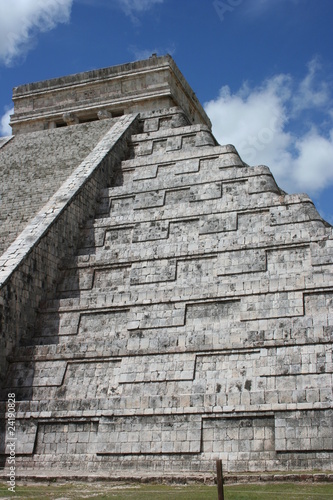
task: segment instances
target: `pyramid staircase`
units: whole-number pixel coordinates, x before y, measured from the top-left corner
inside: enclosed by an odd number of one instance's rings
[[[34,337],[24,337],[10,360],[6,392],[16,393],[18,441],[17,468],[24,471],[45,471],[118,474],[207,472],[214,468],[214,459],[222,458],[226,472],[332,468],[333,437],[332,432],[333,245],[332,228],[322,220],[307,195],[287,195],[278,188],[267,166],[250,167],[243,163],[233,145],[218,146],[207,125],[192,125],[178,107],[141,114],[142,132],[132,137],[130,158],[122,162],[116,185],[102,190],[96,216],[82,229],[80,247],[76,257],[65,262],[55,295],[40,304]]]

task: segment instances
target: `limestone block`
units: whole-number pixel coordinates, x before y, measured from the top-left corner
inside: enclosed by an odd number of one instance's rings
[[[104,289],[113,290],[118,288],[116,287],[122,287],[128,285],[130,280],[131,266],[129,265],[122,265],[124,266],[109,267],[105,267],[96,269],[94,273],[94,278],[93,282],[94,288],[99,290]]]
[[[127,320],[127,311],[111,311],[102,312],[96,311],[97,312],[86,313],[81,315],[79,330],[79,336],[88,339],[94,339],[96,340],[106,338],[113,338],[123,330]]]
[[[116,249],[118,245],[125,245],[131,242],[133,231],[133,226],[121,227],[116,227],[109,230],[106,230],[105,234],[104,245],[104,249],[107,250],[112,249],[110,250]]]
[[[62,313],[46,313],[42,315],[41,331],[44,337],[54,337],[60,335],[66,336],[69,335],[77,335],[80,318],[80,314],[77,312],[70,312],[68,313],[64,312]]]
[[[211,146],[215,146],[216,143],[214,138],[210,131],[202,130],[203,131],[199,131],[196,135],[195,144],[196,147]]]
[[[150,208],[164,206],[165,192],[166,191],[161,190],[143,193],[138,193],[135,197],[134,209],[137,210]]]
[[[8,455],[12,452],[14,452],[14,456],[21,455],[33,455],[37,431],[37,423],[30,420],[15,419],[15,430],[14,441],[12,438],[7,432],[5,436],[1,436],[1,439],[5,438],[5,447],[1,446],[1,449],[4,449],[6,454]]]
[[[177,284],[184,284],[184,286],[194,286],[200,283],[203,285],[207,282],[209,282],[216,273],[216,257],[209,258],[190,258],[182,260],[177,260]]]
[[[190,201],[192,197],[190,187],[181,188],[169,189],[166,191],[165,198],[165,203],[169,210],[175,214],[175,215],[179,215],[181,211],[173,205],[178,204],[186,204]]]
[[[329,240],[325,241],[321,241],[320,243],[311,243],[311,254],[312,264],[315,266],[331,264],[333,263],[333,240]]]
[[[170,125],[173,129],[174,128],[184,127],[189,125],[189,121],[185,114],[183,113],[176,113],[172,115],[171,122],[172,123],[170,123],[162,118],[160,120],[160,128],[168,128]]]
[[[309,200],[304,200],[304,202],[295,203],[271,208],[271,219],[270,223],[272,226],[299,222],[316,221],[322,221],[320,216],[312,202]],[[286,197],[286,201],[289,201],[290,197]]]
[[[169,454],[198,453],[200,449],[201,433],[201,418],[194,416],[162,416],[138,417],[122,417],[109,419],[105,418],[100,421],[98,432],[96,450],[98,454],[105,454],[109,455],[116,454],[158,454],[162,453]],[[179,436],[185,436],[184,440],[180,442],[176,440],[177,432]]]
[[[155,283],[169,281],[174,281],[176,278],[176,261],[173,259],[163,259],[156,262],[148,262],[134,263],[131,268],[131,275],[130,279],[131,285],[135,285],[147,283]]]
[[[196,140],[197,132],[193,133],[188,133],[183,135],[182,138],[182,149],[187,149],[194,148],[196,144]]]
[[[237,227],[237,213],[232,213],[230,214],[219,214],[219,216],[207,215],[201,218],[200,223],[199,234],[213,234],[221,232],[232,231],[236,231]]]
[[[152,154],[161,155],[165,154],[167,145],[167,139],[163,139],[159,140],[155,140],[151,141],[152,146],[150,151],[149,146],[144,150],[142,151],[146,151],[146,154]],[[151,151],[151,153],[148,152]]]
[[[261,193],[266,192],[270,192],[280,194],[280,190],[277,185],[274,178],[267,167],[265,167],[267,174],[263,174],[258,176],[252,177],[249,180],[249,194]],[[254,170],[256,173],[257,169],[259,170],[263,167],[255,167]]]
[[[208,419],[203,421],[203,450],[205,453],[212,452],[216,453],[227,452],[234,452],[234,460],[239,460],[241,452],[262,451],[274,450],[274,419],[269,417],[268,418],[258,419],[255,417],[250,418],[232,417],[227,418],[222,418]],[[260,440],[254,439],[255,432],[259,432],[263,438],[260,445]]]
[[[90,268],[84,268],[77,270],[73,269],[68,270],[64,275],[61,282],[58,286],[58,292],[72,292],[76,290],[87,290],[91,289],[93,285],[94,275],[94,269]]]
[[[194,354],[175,354],[169,355],[146,356],[139,356],[136,360],[135,364],[133,364],[133,359],[129,358],[123,361],[121,368],[121,372],[119,380],[120,384],[164,381],[179,380],[193,380],[194,376],[195,356]]]
[[[183,243],[188,242],[189,246],[193,243],[193,250],[197,248],[198,245],[193,242],[197,242],[198,228],[198,219],[194,218],[188,218],[184,219],[178,218],[178,220],[172,221],[170,223],[169,230],[170,246],[171,242],[182,241]],[[191,253],[190,248],[187,248],[188,252]]]
[[[116,393],[119,379],[120,367],[121,360],[117,359],[95,359],[97,360],[81,362],[77,361],[69,362],[62,386],[58,393],[58,397],[61,396],[61,399],[77,399],[77,400],[105,398],[112,396]],[[80,442],[83,442],[82,436],[80,436]]]
[[[237,218],[238,230],[243,233],[246,232],[251,233],[255,233],[257,235],[264,232],[266,227],[269,226],[269,212],[266,210],[259,210],[257,211],[251,211],[239,213]]]
[[[303,305],[303,294],[300,292],[289,293],[285,292],[275,293],[244,298],[242,301],[241,310],[241,321],[258,319],[267,318],[291,316],[298,316],[304,314]]]
[[[267,270],[270,275],[271,279],[275,276],[279,279],[293,275],[299,275],[306,272],[311,269],[311,264],[310,247],[302,247],[300,248],[283,248],[277,249],[267,252]]]
[[[180,150],[182,147],[182,136],[169,137],[166,143],[166,152],[175,151]]]
[[[62,383],[66,368],[67,363],[64,361],[39,361],[35,362],[20,362],[11,364],[9,370],[9,379],[13,387],[52,386],[60,386]]]
[[[222,183],[212,183],[210,184],[195,186],[191,187],[190,194],[190,202],[197,202],[212,199],[217,199],[222,197]]]
[[[195,173],[199,172],[200,168],[200,160],[198,159],[195,159],[191,160],[186,160],[180,161],[176,163],[174,168],[173,171],[175,175],[181,175],[186,174]]]
[[[316,411],[313,410],[309,411],[304,411],[292,412],[285,414],[277,414],[275,428],[275,447],[277,451],[289,451],[306,450],[310,451],[325,450],[332,450],[332,428],[333,422],[332,410],[320,410]],[[286,439],[286,429],[295,429],[295,437],[291,439]],[[307,438],[310,429],[316,429],[316,437],[311,439]]]
[[[235,152],[231,152],[221,155],[218,162],[219,166],[219,168],[224,168],[232,166],[239,166],[243,167],[244,164],[239,156],[236,151]]]
[[[99,246],[103,244],[104,236],[105,231],[101,230],[101,228],[97,228],[95,231],[95,227],[88,227],[81,231],[80,246],[82,248],[90,248],[95,246],[95,244]]]
[[[221,276],[226,275],[231,275],[243,273],[251,273],[263,271],[266,271],[266,252],[260,249],[256,250],[243,250],[236,252],[226,252],[219,255],[217,261],[217,275]]]
[[[119,198],[111,198],[110,209],[110,215],[113,216],[118,214],[122,214],[125,212],[127,213],[128,211],[133,210],[133,205],[135,197],[132,195],[128,195],[130,196],[126,196]]]
[[[157,328],[169,326],[179,326],[184,325],[185,317],[185,304],[155,304],[145,307],[141,306],[131,309],[131,319],[126,326],[130,330],[139,328],[142,329]]]
[[[147,141],[143,141],[136,145],[134,145],[134,148],[135,156],[141,157],[139,156],[151,155],[155,146],[153,141],[149,140],[145,140]]]
[[[333,325],[333,313],[332,309],[333,301],[333,292],[322,292],[317,294],[313,294],[309,293],[304,296],[304,304],[305,312],[309,317],[313,317],[313,321],[315,325],[320,325],[326,327]],[[325,330],[326,335],[330,335],[331,330],[329,328]]]
[[[154,164],[156,165],[151,165],[143,167],[136,169],[133,178],[133,182],[136,182],[141,181],[147,179],[156,178],[157,175],[158,165]]]
[[[148,118],[144,120],[144,126],[143,131],[146,132],[150,132],[157,131],[159,128],[159,118],[155,117],[153,118]]]
[[[93,453],[96,440],[98,422],[80,421],[76,422],[66,421],[64,422],[41,423],[38,428],[35,451],[36,455],[44,455],[48,452],[51,452],[52,443],[56,445],[53,455],[62,454],[67,455],[75,450],[74,454],[87,454],[88,450]],[[85,442],[80,441],[80,435],[84,436]],[[53,441],[50,445],[50,437]]]
[[[144,223],[137,224],[133,232],[133,237],[132,239],[133,243],[140,242],[151,241],[168,238],[169,234],[169,225],[167,221],[153,221]]]

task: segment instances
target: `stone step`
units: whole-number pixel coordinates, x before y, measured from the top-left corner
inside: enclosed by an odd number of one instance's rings
[[[255,248],[247,248],[231,250],[227,248],[212,253],[180,256],[170,255],[166,258],[159,258],[130,262],[123,264],[108,264],[83,267],[73,267],[68,270],[65,277],[58,287],[58,291],[88,291],[96,288],[100,290],[107,289],[114,292],[115,288],[122,290],[125,286],[174,281],[182,282],[184,278],[191,280],[191,275],[198,279],[208,274],[214,279],[218,276],[236,275],[235,280],[242,279],[239,275],[264,271],[269,273],[270,277],[277,277],[286,278],[290,275],[299,273],[302,265],[304,271],[310,270],[311,261],[310,244],[304,245],[295,246],[285,245]]]
[[[167,109],[156,110],[152,112],[140,112],[140,119],[143,124],[143,132],[154,132],[161,129],[169,129],[187,126],[190,125],[190,121],[180,107],[165,108]]]
[[[236,149],[233,145],[227,144],[229,145],[218,145],[207,148],[199,148],[191,149],[187,151],[183,150],[166,153],[162,156],[157,158],[156,156],[152,155],[144,156],[136,158],[130,158],[122,160],[121,167],[123,172],[134,170],[155,165],[165,165],[185,161],[191,161],[194,159],[214,159],[221,158],[226,167],[231,165],[240,166],[248,166],[241,159]]]
[[[91,400],[108,399],[108,406],[113,412],[131,410],[133,415],[148,408],[151,414],[157,411],[181,412],[180,408],[188,413],[190,407],[196,413],[212,412],[214,407],[224,408],[234,406],[237,411],[245,411],[248,404],[253,405],[253,411],[259,411],[259,404],[264,404],[266,409],[279,411],[279,406],[286,403],[293,404],[311,403],[315,392],[318,405],[330,404],[330,386],[333,369],[332,359],[327,362],[326,345],[314,346],[281,347],[276,350],[257,349],[217,353],[184,353],[88,360],[56,361],[39,361],[32,363],[15,363],[10,366],[11,382],[10,390],[15,392],[17,400],[28,400],[32,398],[40,401],[53,400],[58,402],[61,410],[61,401],[73,401],[74,405],[83,400]],[[290,368],[290,364],[300,367],[296,370]],[[93,404],[89,409],[96,409]],[[86,407],[82,404],[81,411]]]
[[[197,160],[189,162],[183,162],[172,165],[162,166],[154,165],[153,169],[146,167],[139,171],[140,176],[131,171],[132,179],[128,179],[125,185],[105,189],[101,191],[101,202],[98,211],[102,212],[105,208],[109,209],[110,201],[119,197],[134,196],[139,196],[144,193],[156,191],[175,189],[179,189],[187,187],[191,189],[204,192],[206,187],[213,183],[221,183],[226,190],[230,189],[230,184],[237,183],[238,188],[240,180],[247,184],[247,189],[249,194],[253,194],[267,192],[274,192],[280,196],[280,191],[277,187],[273,177],[267,172],[266,167],[227,167],[219,168],[218,160],[208,160],[204,162]],[[179,172],[181,167],[182,173],[179,174],[174,172]]]
[[[261,320],[261,331],[254,330],[253,323],[244,321],[241,328],[237,330],[236,322],[232,323],[230,329],[221,336],[216,322],[210,325],[207,316],[199,319],[193,315],[200,313],[200,307],[190,313],[194,316],[186,322],[193,327],[192,333],[186,336],[184,326],[159,329],[159,335],[156,335],[156,329],[133,330],[129,333],[102,339],[87,336],[78,343],[75,336],[58,338],[58,342],[51,344],[17,347],[12,356],[8,358],[10,363],[18,362],[27,363],[34,361],[47,361],[96,360],[102,361],[108,358],[135,356],[141,355],[148,356],[167,354],[192,353],[196,354],[200,353],[233,355],[245,350],[249,351],[260,348],[280,348],[289,346],[294,348],[298,346],[316,344],[326,345],[333,340],[333,325],[327,326],[318,323],[314,326],[308,313],[317,305],[307,297],[306,313],[303,317],[291,318],[282,318],[277,327],[274,319]],[[219,304],[214,304],[216,311]],[[204,333],[200,332],[200,328],[204,329]]]
[[[319,221],[324,228],[326,225],[318,213],[313,204],[306,196],[302,197],[285,196],[282,204],[280,195],[271,192],[249,193],[247,181],[240,180],[236,183],[218,185],[214,183],[201,193],[200,186],[188,187],[173,189],[163,189],[135,195],[121,196],[108,201],[103,209],[106,213],[100,214],[94,226],[106,225],[111,227],[148,221],[162,221],[168,219],[185,219],[191,217],[203,217],[213,214],[226,214],[233,212],[244,214],[256,211],[271,209],[272,215],[271,225],[294,224],[304,221]]]
[[[63,420],[68,419],[112,417],[124,418],[136,416],[171,415],[202,415],[208,418],[233,412],[234,416],[247,412],[248,405],[251,404],[253,413],[261,414],[261,418],[268,412],[307,411],[313,410],[314,396],[316,403],[316,410],[330,410],[330,381],[333,374],[310,374],[312,375],[295,376],[292,382],[289,377],[277,377],[277,385],[281,397],[278,397],[276,388],[266,388],[266,385],[273,385],[271,378],[268,382],[261,378],[257,383],[262,383],[263,391],[255,390],[251,391],[243,386],[237,387],[239,381],[235,380],[235,385],[217,392],[216,387],[220,388],[221,378],[211,378],[211,386],[207,392],[195,392],[195,382],[158,383],[146,384],[146,394],[139,390],[140,384],[128,384],[126,395],[118,395],[116,391],[108,393],[107,387],[101,388],[83,386],[80,394],[79,384],[72,387],[72,391],[68,391],[69,396],[73,395],[73,399],[64,399],[68,387],[52,388],[40,388],[40,390],[16,389],[17,399],[17,404],[39,397],[44,397],[44,405],[33,410],[28,408],[17,415],[17,424],[21,418],[29,418],[48,419],[53,423],[56,418]],[[295,390],[295,382],[299,383],[305,389]],[[310,383],[314,385],[312,389],[305,387]],[[80,398],[81,394],[87,394],[86,398]],[[94,399],[93,394],[98,394]],[[33,401],[31,407],[34,408]]]
[[[241,214],[229,214],[228,218],[223,218],[212,215],[200,223],[195,219],[185,219],[183,223],[157,224],[145,225],[148,235],[152,244],[149,248],[145,243],[147,236],[134,244],[129,245],[133,240],[133,235],[137,234],[132,225],[113,227],[109,237],[113,247],[97,247],[85,255],[86,250],[92,250],[92,246],[80,251],[81,255],[64,263],[62,269],[67,272],[69,282],[75,283],[83,289],[90,289],[95,270],[102,269],[118,269],[120,274],[133,266],[135,262],[153,262],[162,259],[199,259],[227,252],[258,248],[258,240],[256,231],[244,235],[238,231],[248,223],[252,228],[252,217],[258,222],[258,214],[261,213],[262,223],[260,227],[254,226],[260,230],[261,248],[265,250],[288,247],[292,248],[311,244],[312,261],[316,266],[324,265],[329,258],[325,242],[331,231],[319,222],[301,222],[294,226],[291,233],[288,225],[280,227],[279,238],[274,237],[275,227],[269,225],[266,212],[253,212]],[[179,243],[174,238],[177,224],[180,228],[183,236],[186,229],[192,236],[191,240]],[[76,269],[87,269],[82,274],[72,276]],[[165,239],[162,229],[167,235],[168,246],[165,245]],[[216,232],[221,235],[217,240]],[[297,236],[299,243],[294,243]]]
[[[125,293],[130,291],[130,299],[132,303],[140,302],[140,297],[145,292],[153,297],[162,296],[164,290],[165,297],[172,299],[172,289],[176,287],[177,295],[180,299],[188,298],[191,288],[195,295],[200,287],[203,296],[212,294],[207,285],[207,280],[211,281],[211,287],[217,285],[217,289],[222,296],[222,289],[227,297],[245,294],[250,287],[262,293],[279,290],[306,289],[311,288],[314,278],[309,247],[287,249],[257,250],[226,252],[209,255],[138,262],[126,267],[101,267],[72,269],[70,273],[58,288],[60,302],[55,301],[53,307],[91,307],[98,302],[98,296],[108,292],[112,297],[112,305],[120,303]],[[328,282],[331,275],[329,271],[326,277]],[[301,270],[304,277],[299,278]],[[322,280],[322,287],[326,282]],[[235,276],[231,278],[234,271]]]
[[[193,125],[189,126],[167,129],[161,129],[155,132],[149,132],[140,134],[132,135],[132,145],[134,158],[153,154],[159,155],[174,151],[178,151],[182,149],[187,150],[192,148],[217,146],[217,144],[209,128],[205,125]]]
[[[284,318],[294,324],[302,324],[302,317],[307,328],[313,326],[305,321],[309,312],[319,307],[325,307],[325,300],[322,306],[323,297],[330,296],[332,289],[323,289],[317,298],[313,295],[314,289],[313,285],[307,289],[297,290],[295,286],[283,291],[260,290],[259,285],[257,295],[230,295],[229,299],[225,294],[218,296],[219,288],[214,288],[215,296],[193,296],[187,300],[166,304],[156,303],[144,304],[129,304],[127,308],[96,307],[93,303],[90,308],[74,309],[64,306],[62,310],[49,310],[40,315],[40,324],[34,343],[54,344],[66,342],[82,342],[95,340],[103,343],[110,339],[112,348],[117,348],[124,345],[125,339],[142,335],[144,339],[152,331],[154,335],[159,335],[166,329],[168,336],[173,335],[175,330],[182,337],[180,330],[184,327],[197,329],[203,328],[206,336],[212,334],[216,325],[209,326],[212,313],[218,306],[222,308],[235,307],[233,314],[234,319],[230,327],[230,336],[234,327],[239,330],[238,335],[241,336],[240,330],[248,328],[253,329],[255,324],[259,321],[265,326],[267,321],[272,320],[277,317]],[[331,316],[324,318],[313,327],[322,335],[323,328],[329,327],[326,333],[330,335],[330,328],[333,320]],[[228,342],[233,346],[235,341],[228,338]],[[219,321],[223,323],[223,316],[219,316]],[[197,318],[195,311],[201,314]],[[222,344],[225,349],[228,344]]]
[[[269,214],[263,213],[259,219],[258,212],[257,215],[252,214],[242,215],[237,218],[221,221],[219,237],[214,236],[213,229],[218,223],[213,217],[206,226],[200,226],[198,221],[188,221],[180,223],[150,227],[146,225],[146,232],[140,235],[141,241],[131,243],[134,237],[131,229],[123,228],[107,231],[104,245],[100,247],[93,247],[81,248],[79,255],[75,260],[70,263],[71,268],[74,261],[78,267],[105,267],[127,265],[133,266],[134,262],[149,261],[160,259],[184,258],[187,256],[192,259],[223,252],[236,251],[242,248],[257,248],[260,233],[263,248],[294,244],[295,236],[300,238],[300,244],[322,240],[323,228],[320,221],[300,222],[294,227],[292,232],[288,231],[289,227],[284,227],[279,234],[279,237],[274,240],[274,226],[269,226]],[[244,234],[240,227],[247,222],[253,223],[253,231]],[[184,241],[180,240],[176,234],[183,231]],[[238,222],[238,228],[232,228],[231,224],[233,220]],[[185,237],[187,232],[191,232],[191,239]],[[227,226],[230,221],[229,232]]]

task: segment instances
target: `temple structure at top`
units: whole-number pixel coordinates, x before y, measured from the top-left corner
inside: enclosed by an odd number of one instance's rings
[[[146,112],[178,106],[182,109],[192,124],[205,124],[210,127],[210,121],[198,100],[171,57],[167,56],[159,57],[153,55],[149,59],[132,63],[106,68],[24,85],[14,88],[13,92],[14,110],[10,123],[14,134],[33,131],[55,128],[67,125],[88,122],[113,116],[117,117],[124,114]]]

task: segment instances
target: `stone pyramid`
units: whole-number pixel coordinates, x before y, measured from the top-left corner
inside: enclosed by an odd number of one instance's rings
[[[250,166],[243,162],[233,145],[219,146],[211,132],[210,121],[170,56],[153,57],[148,60],[14,88],[13,139],[1,141],[0,164],[9,179],[16,175],[27,193],[17,206],[18,187],[11,179],[6,189],[7,213],[3,220],[0,295],[3,389],[1,454],[4,464],[9,441],[5,426],[7,393],[15,393],[17,436],[16,465],[21,474],[60,475],[72,474],[118,476],[210,473],[220,457],[227,472],[332,470],[333,436],[332,432],[333,244],[332,227],[322,219],[307,195],[289,195],[280,190],[267,166]],[[9,210],[11,199],[16,210]]]

